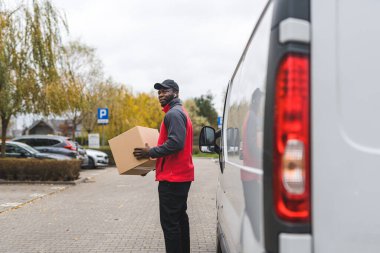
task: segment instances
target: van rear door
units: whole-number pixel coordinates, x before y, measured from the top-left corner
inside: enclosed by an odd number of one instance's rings
[[[334,0],[311,0],[311,23],[312,27],[311,58],[312,131],[312,231],[314,242],[314,252],[332,253],[341,252],[349,253],[380,252],[380,185],[380,86],[379,81],[380,67],[380,1],[366,0],[359,1],[349,0],[342,1]]]

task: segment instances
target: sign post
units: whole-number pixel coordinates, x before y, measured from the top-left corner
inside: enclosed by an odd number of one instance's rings
[[[104,125],[107,125],[109,122],[109,113],[108,108],[98,108],[98,124],[102,125],[102,146],[106,145],[105,144],[104,131]]]

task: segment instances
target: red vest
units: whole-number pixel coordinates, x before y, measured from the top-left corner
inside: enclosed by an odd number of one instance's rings
[[[183,182],[194,181],[194,167],[192,159],[193,133],[192,127],[192,123],[186,111],[182,105],[182,109],[185,114],[187,119],[186,128],[186,136],[185,141],[184,148],[177,153],[162,157],[157,159],[156,164],[156,181]],[[159,146],[163,144],[168,138],[168,133],[164,122],[161,123],[159,138],[157,145]],[[166,113],[170,110],[170,106],[166,105],[162,110]]]

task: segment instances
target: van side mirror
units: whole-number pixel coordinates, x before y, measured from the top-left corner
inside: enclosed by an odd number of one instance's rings
[[[220,153],[220,149],[218,145],[216,145],[216,140],[218,137],[218,135],[216,133],[214,128],[207,126],[206,126],[201,129],[199,140],[199,150],[204,153],[211,153],[215,152],[219,154]]]

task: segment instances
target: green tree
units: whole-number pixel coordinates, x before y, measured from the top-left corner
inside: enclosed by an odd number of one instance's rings
[[[61,112],[62,102],[59,96],[62,87],[61,87],[56,64],[61,50],[61,31],[66,25],[60,14],[48,0],[42,1],[35,0],[28,4],[20,5],[13,10],[7,9],[4,2],[0,2],[0,111],[2,134],[2,140],[1,151],[3,158],[5,155],[5,147],[6,133],[11,117],[17,114],[24,113],[35,112],[42,113],[46,115],[51,112],[56,113]]]
[[[199,109],[199,114],[197,115],[207,118],[208,122],[214,127],[216,128],[217,124],[217,119],[218,115],[213,102],[214,96],[210,93],[212,92],[208,92],[206,95],[202,95],[198,98],[194,98],[195,103]]]
[[[187,99],[184,103],[184,107],[185,107],[188,113],[193,125],[193,139],[194,145],[198,144],[199,135],[202,128],[204,126],[211,125],[206,117],[200,115],[200,110],[193,99]]]

